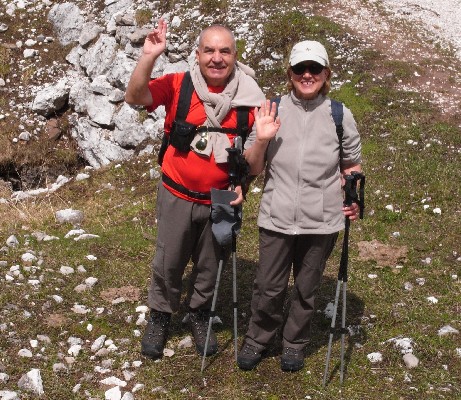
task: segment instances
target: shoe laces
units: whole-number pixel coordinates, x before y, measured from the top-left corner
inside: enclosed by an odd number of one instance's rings
[[[242,349],[242,353],[245,355],[256,355],[260,353],[260,352],[257,347],[247,343],[245,343]]]
[[[297,349],[289,347],[285,347],[283,350],[283,355],[286,356],[291,357],[295,357],[295,358],[300,356],[302,352],[301,351],[300,349]]]
[[[168,326],[170,321],[170,318],[168,314],[160,313],[151,313],[151,315],[149,323],[148,328],[150,328],[148,334],[151,337],[163,337]]]

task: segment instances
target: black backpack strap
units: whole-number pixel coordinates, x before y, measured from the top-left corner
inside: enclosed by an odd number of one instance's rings
[[[192,95],[194,88],[189,70],[184,75],[183,79],[181,83],[180,91],[176,113],[175,120],[185,121],[189,111],[191,100]],[[162,143],[158,155],[158,163],[161,167],[163,161],[164,155],[168,147],[169,143],[169,137],[164,134],[162,139]]]
[[[242,145],[244,145],[249,131],[249,126],[248,122],[249,118],[249,107],[243,106],[239,106],[241,107],[237,107],[237,130],[239,135],[242,139]]]
[[[332,117],[336,126],[336,131],[338,138],[339,142],[339,146],[340,160],[344,159],[343,158],[343,139],[344,129],[342,124],[344,112],[343,111],[343,105],[341,102],[331,99],[331,107]]]
[[[184,121],[187,117],[189,111],[191,100],[192,95],[194,88],[189,70],[184,75],[181,85],[175,119],[177,120]]]
[[[279,97],[275,97],[270,99],[271,105],[272,108],[272,103],[276,103],[276,108],[277,106],[276,110],[275,119],[278,115],[278,110],[281,99],[281,97],[277,96]]]

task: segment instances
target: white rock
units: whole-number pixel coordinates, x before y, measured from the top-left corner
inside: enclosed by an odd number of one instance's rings
[[[439,303],[438,302],[438,299],[433,296],[429,296],[428,298],[427,296],[427,299],[430,303],[435,304]]]
[[[102,335],[95,340],[91,346],[91,350],[92,352],[96,352],[104,346],[104,343],[106,339],[106,335]]]
[[[52,297],[55,302],[58,303],[58,304],[63,302],[63,298],[61,296],[57,295],[53,295]]]
[[[68,370],[67,366],[63,363],[54,363],[52,369],[53,367],[53,372],[57,374],[58,373],[63,372],[67,372]]]
[[[100,236],[92,234],[83,234],[73,239],[76,241],[84,240],[88,239],[99,238]]]
[[[19,244],[19,242],[16,236],[12,235],[11,236],[10,235],[6,241],[7,246],[12,247],[17,247]]]
[[[413,339],[409,338],[404,337],[406,338],[393,338],[388,340],[387,342],[394,342],[395,347],[400,350],[401,354],[413,353]]]
[[[413,285],[409,282],[405,282],[404,287],[405,290],[410,291],[413,289]]]
[[[56,220],[57,218],[58,223],[65,223],[67,222],[75,224],[81,223],[83,220],[84,216],[83,212],[79,210],[68,209],[64,209],[56,212],[55,214]]]
[[[433,213],[436,214],[440,215],[441,213],[441,209],[437,207],[438,208],[435,208],[433,209]]]
[[[77,181],[85,180],[89,178],[90,176],[89,174],[81,173],[77,174],[77,175],[75,179]]]
[[[18,400],[20,399],[17,393],[12,391],[4,390],[0,390],[0,400]]]
[[[86,284],[81,284],[77,285],[74,289],[74,291],[78,293],[82,293],[90,289],[89,288]]]
[[[0,383],[7,383],[9,379],[9,375],[5,373],[0,373]]]
[[[23,254],[22,254],[21,258],[23,262],[30,263],[31,263],[37,260],[37,258],[34,254],[27,252]]]
[[[163,355],[166,357],[171,357],[175,354],[174,350],[167,348],[166,347],[163,351]]]
[[[403,360],[407,368],[411,369],[417,367],[419,363],[419,359],[411,353],[408,353],[403,356]]]
[[[448,325],[445,326],[439,329],[438,334],[440,336],[444,336],[450,334],[459,334],[459,331],[456,329]]]
[[[97,260],[97,257],[93,255],[87,255],[86,258],[88,260],[93,261]],[[94,236],[96,236],[95,234]]]
[[[128,392],[126,392],[123,396],[121,400],[134,400],[134,397],[132,393]]]
[[[383,357],[381,353],[379,352],[372,352],[374,353],[369,353],[367,356],[368,360],[372,363],[377,363],[382,361],[383,359]]]
[[[18,356],[26,358],[31,358],[33,356],[32,352],[28,349],[20,349],[18,353]]]
[[[89,278],[85,279],[85,283],[88,287],[92,287],[95,286],[98,281],[98,279],[94,277],[87,277]]]
[[[66,275],[70,275],[74,273],[75,272],[73,268],[68,266],[61,266],[60,271],[61,274]]]
[[[72,311],[77,314],[85,314],[90,312],[90,310],[85,307],[87,306],[75,304],[72,308]]]
[[[149,307],[144,305],[143,305],[136,307],[135,311],[138,313],[147,313],[149,311]]]
[[[74,230],[70,230],[65,236],[65,238],[71,238],[69,237],[80,235],[85,233],[85,230],[81,229],[76,229]]]
[[[128,383],[114,376],[111,376],[100,381],[101,384],[109,386],[113,386],[115,385],[121,387],[125,387],[127,384]]]
[[[132,389],[132,393],[136,393],[137,391],[141,390],[146,386],[143,384],[138,384],[140,383],[136,384],[135,384]]]
[[[147,320],[145,319],[145,315],[146,314],[142,313],[138,316],[137,322],[136,320],[136,325],[139,326],[143,326],[147,325]]]
[[[22,389],[27,391],[32,392],[40,396],[44,394],[43,385],[39,369],[32,369],[26,374],[22,376],[18,382],[18,387]]]
[[[121,400],[122,394],[120,388],[117,386],[114,387],[110,389],[105,392],[105,400]]]
[[[74,344],[76,345],[72,345],[68,350],[68,354],[74,357],[77,357],[79,354],[82,348],[82,346],[78,344]]]
[[[461,358],[461,348],[456,348],[455,351],[456,356],[459,358]]]
[[[185,348],[190,348],[193,346],[193,342],[191,337],[190,336],[186,336],[185,338],[181,340],[178,344],[178,348],[180,349]]]
[[[176,28],[180,26],[181,22],[181,20],[178,16],[174,16],[170,24],[171,24],[172,27],[176,27]]]

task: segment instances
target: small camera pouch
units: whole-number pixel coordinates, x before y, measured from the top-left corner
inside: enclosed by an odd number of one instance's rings
[[[188,152],[190,149],[190,145],[195,135],[196,131],[196,126],[187,122],[183,121],[174,121],[170,134],[170,144],[177,149],[182,152]]]

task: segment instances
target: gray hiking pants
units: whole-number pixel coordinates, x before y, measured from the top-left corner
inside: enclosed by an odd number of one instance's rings
[[[312,317],[315,311],[314,304],[316,294],[320,286],[322,277],[326,262],[332,251],[339,233],[324,235],[287,235],[260,228],[260,253],[259,264],[253,286],[253,293],[251,305],[252,313],[245,341],[262,350],[270,344],[283,322],[283,308],[292,266],[293,270],[294,282],[288,316],[283,329],[283,346],[299,349],[303,349],[308,341]]]
[[[158,187],[157,208],[158,233],[156,251],[152,265],[152,275],[148,298],[149,307],[158,311],[172,313],[179,309],[181,298],[183,274],[190,259],[193,263],[193,268],[189,278],[190,287],[188,292],[189,306],[193,309],[210,309],[218,270],[219,260],[222,255],[221,248],[213,237],[210,218],[210,206],[187,201],[171,194],[160,182]],[[226,251],[225,258],[226,262],[230,251]]]

